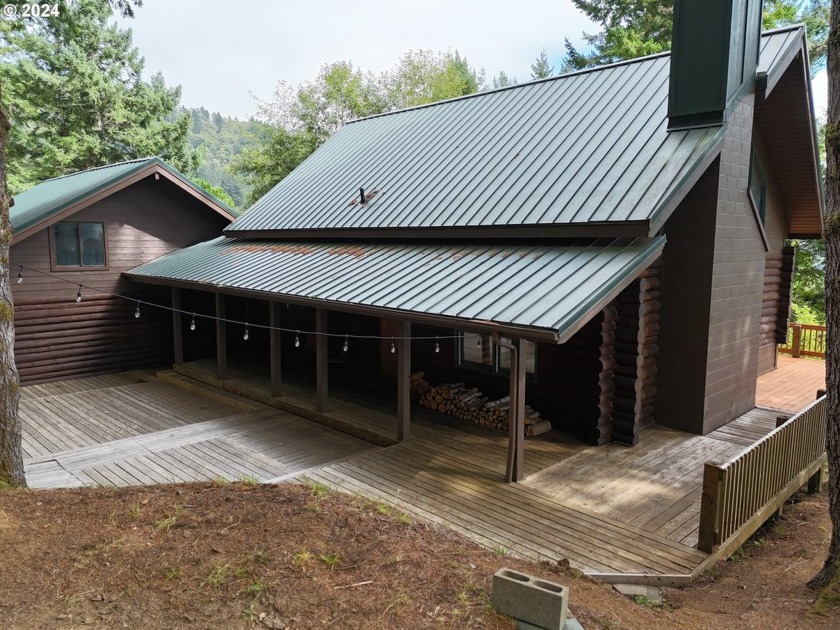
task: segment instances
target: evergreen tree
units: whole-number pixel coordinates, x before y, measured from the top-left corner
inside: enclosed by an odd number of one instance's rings
[[[547,53],[545,48],[543,48],[534,62],[531,66],[531,79],[539,79],[551,77],[554,73],[554,67],[549,64]]]
[[[143,61],[133,44],[130,30],[121,29],[112,21],[113,9],[106,0],[79,0],[62,5],[62,18],[38,18],[0,21],[0,80],[5,87],[5,96],[12,127],[7,148],[9,190],[18,192],[44,179],[104,164],[151,155],[160,155],[181,170],[191,173],[197,165],[197,156],[187,147],[190,117],[170,118],[180,98],[180,88],[167,87],[161,74],[154,75],[148,82],[142,79]]]
[[[583,34],[584,41],[593,49],[588,53],[579,51],[569,40],[565,40],[566,55],[563,62],[563,71],[581,69],[670,50],[673,21],[673,0],[572,0],[573,4],[603,29],[597,34]],[[763,26],[767,29],[805,21],[808,28],[809,54],[812,74],[824,66],[828,27],[829,0],[765,0]]]

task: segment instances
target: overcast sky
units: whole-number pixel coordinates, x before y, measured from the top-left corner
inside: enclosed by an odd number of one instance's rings
[[[282,79],[294,85],[315,77],[322,64],[348,59],[363,70],[378,72],[394,66],[403,53],[411,49],[456,50],[476,68],[484,68],[488,80],[502,70],[522,81],[530,79],[530,66],[544,46],[552,63],[559,67],[565,36],[580,46],[582,32],[598,31],[568,0],[319,0],[315,2],[280,0],[145,0],[133,20],[120,21],[134,31],[134,42],[146,60],[146,77],[160,70],[169,85],[182,85],[182,105],[207,109],[243,119],[257,112],[249,93],[269,101],[277,81]],[[815,81],[816,114],[822,115],[826,101],[825,71]]]
[[[269,100],[279,79],[295,84],[314,78],[322,64],[348,59],[364,70],[378,72],[394,66],[403,53],[411,49],[456,50],[475,67],[485,69],[488,79],[502,70],[522,81],[530,79],[530,65],[544,46],[555,63],[562,58],[564,36],[580,44],[582,32],[598,30],[567,0],[319,0],[315,2],[279,0],[145,0],[133,20],[120,21],[133,30],[135,43],[146,60],[146,76],[161,70],[168,84],[183,86],[182,104],[244,118],[256,113],[248,92]]]

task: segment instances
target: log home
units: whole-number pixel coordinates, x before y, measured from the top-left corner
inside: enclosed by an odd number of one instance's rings
[[[821,237],[823,205],[804,27],[794,26],[760,34],[761,1],[717,0],[702,3],[676,2],[674,51],[355,121],[347,125],[215,239],[162,256],[124,274],[138,286],[172,287],[176,370],[210,362],[217,382],[223,382],[231,365],[257,379],[270,380],[272,396],[281,397],[288,382],[310,393],[320,413],[329,411],[333,394],[397,399],[395,424],[398,440],[410,436],[410,392],[443,383],[441,400],[499,399],[510,411],[509,481],[522,477],[523,438],[531,407],[560,430],[595,444],[613,441],[635,444],[651,422],[704,435],[754,407],[757,374],[773,366],[775,342],[786,334],[792,259],[786,239]]]
[[[22,384],[159,364],[172,358],[172,337],[169,312],[146,308],[142,318],[134,318],[137,303],[115,297],[130,292],[133,298],[151,302],[168,301],[168,292],[152,287],[130,288],[122,272],[174,250],[217,236],[235,216],[232,210],[156,157],[107,166],[48,180],[16,196],[10,215],[14,235],[9,258],[15,311],[15,357]]]

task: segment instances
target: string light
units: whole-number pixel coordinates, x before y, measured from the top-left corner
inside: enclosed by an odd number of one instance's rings
[[[246,322],[244,330],[243,339],[244,341],[248,341],[249,337],[249,330],[248,325]]]
[[[479,334],[477,340],[476,344],[476,348],[480,349],[482,345],[482,336],[480,335]]]
[[[345,337],[343,345],[343,350],[346,354],[347,351],[348,353],[349,345],[348,335],[345,335]]]
[[[81,302],[83,297],[82,292],[84,290],[112,297],[135,302],[135,318],[140,318],[140,304],[155,308],[185,315],[191,315],[190,330],[195,331],[198,313],[151,302],[89,286],[78,284],[76,302]],[[395,341],[399,339],[416,341],[421,340],[435,340],[435,352],[439,352],[439,339],[463,339],[463,333],[457,333],[452,335],[403,337],[397,336],[384,337],[375,335],[352,335],[345,333],[331,333],[315,331],[303,331],[304,334],[325,337],[344,337],[344,345],[349,350],[349,340],[351,336],[358,339],[385,340],[391,340],[391,352],[396,353]],[[75,282],[57,275],[24,265],[19,264],[18,283],[22,282],[24,268],[34,273],[49,277],[58,281],[75,284]],[[295,347],[300,348],[300,329],[297,330],[267,325],[255,324],[255,328],[295,333]],[[248,333],[251,325],[247,322],[223,318],[205,314],[199,315],[211,320],[229,323],[235,325],[243,325]],[[480,336],[477,346],[482,342]],[[286,303],[287,309],[291,305]]]

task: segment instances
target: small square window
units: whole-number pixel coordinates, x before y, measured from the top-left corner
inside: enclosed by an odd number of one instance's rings
[[[52,231],[53,260],[55,267],[78,267],[101,268],[107,267],[104,225],[100,223],[88,222],[59,222],[54,225]]]

